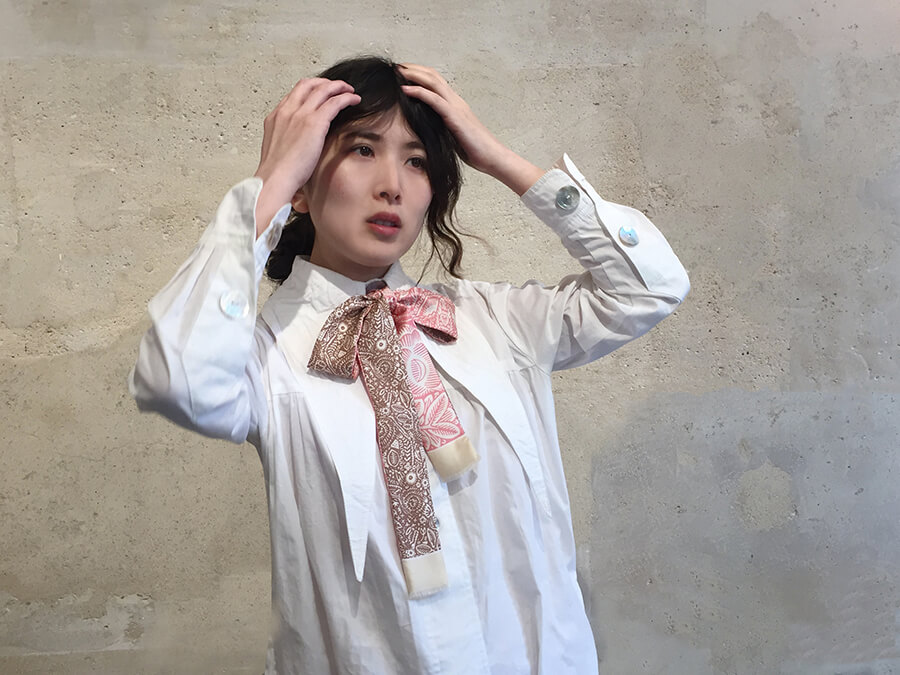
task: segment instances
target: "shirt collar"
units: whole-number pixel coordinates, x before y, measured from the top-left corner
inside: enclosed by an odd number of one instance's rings
[[[291,273],[276,292],[280,300],[291,300],[309,303],[319,310],[334,308],[352,296],[366,295],[367,285],[379,279],[363,282],[353,280],[332,270],[313,264],[303,257],[297,256],[294,261]],[[398,261],[393,264],[381,279],[389,288],[394,290],[415,286],[416,282],[406,275]]]

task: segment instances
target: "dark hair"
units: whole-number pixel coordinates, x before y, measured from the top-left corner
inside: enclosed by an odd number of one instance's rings
[[[318,77],[348,82],[361,97],[361,103],[343,109],[332,122],[328,133],[330,137],[349,123],[386,113],[396,107],[412,131],[424,145],[427,158],[426,171],[433,194],[425,219],[425,228],[432,243],[432,250],[426,265],[437,255],[442,266],[450,275],[459,278],[462,255],[462,243],[456,229],[454,211],[462,181],[459,159],[462,155],[461,148],[441,118],[430,106],[405,94],[400,85],[410,84],[396,64],[386,59],[373,56],[365,56],[340,61],[323,72]],[[296,255],[311,255],[315,238],[315,230],[309,215],[292,209],[278,244],[269,257],[266,267],[267,276],[280,283],[290,274]]]

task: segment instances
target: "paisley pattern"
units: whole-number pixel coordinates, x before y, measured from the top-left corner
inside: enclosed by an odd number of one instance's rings
[[[423,444],[427,453],[443,446],[464,435],[455,412],[425,345],[417,329],[417,324],[431,336],[443,342],[448,342],[447,335],[455,340],[457,336],[452,302],[442,296],[436,294],[444,303],[430,299],[426,301],[417,297],[415,305],[410,306],[399,300],[390,305],[399,337],[402,358],[406,367],[406,375],[420,423]],[[396,297],[398,292],[387,291]],[[445,306],[449,306],[449,316]]]
[[[419,328],[441,342],[453,342],[457,337],[454,306],[449,299],[426,289],[414,288],[400,291],[380,289],[363,296],[350,297],[330,314],[315,343],[308,368],[351,380],[361,375],[375,413],[377,442],[380,450],[400,558],[406,559],[436,553],[440,548],[426,464],[426,452],[443,446],[465,434],[419,333]]]

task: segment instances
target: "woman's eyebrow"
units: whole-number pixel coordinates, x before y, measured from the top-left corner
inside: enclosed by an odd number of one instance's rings
[[[346,138],[351,141],[359,139],[366,140],[375,143],[383,141],[383,136],[376,132],[369,130],[355,130],[347,133]],[[425,151],[425,145],[419,140],[415,138],[405,143],[403,147],[406,149],[411,149]]]

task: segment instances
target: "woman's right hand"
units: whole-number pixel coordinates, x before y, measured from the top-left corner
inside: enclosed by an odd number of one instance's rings
[[[294,195],[308,180],[318,163],[331,122],[343,108],[360,103],[361,99],[345,81],[318,78],[300,80],[265,119],[260,161],[255,176],[263,179],[263,187],[258,199],[255,213],[257,237],[266,229],[277,211],[285,204],[291,201]]]

